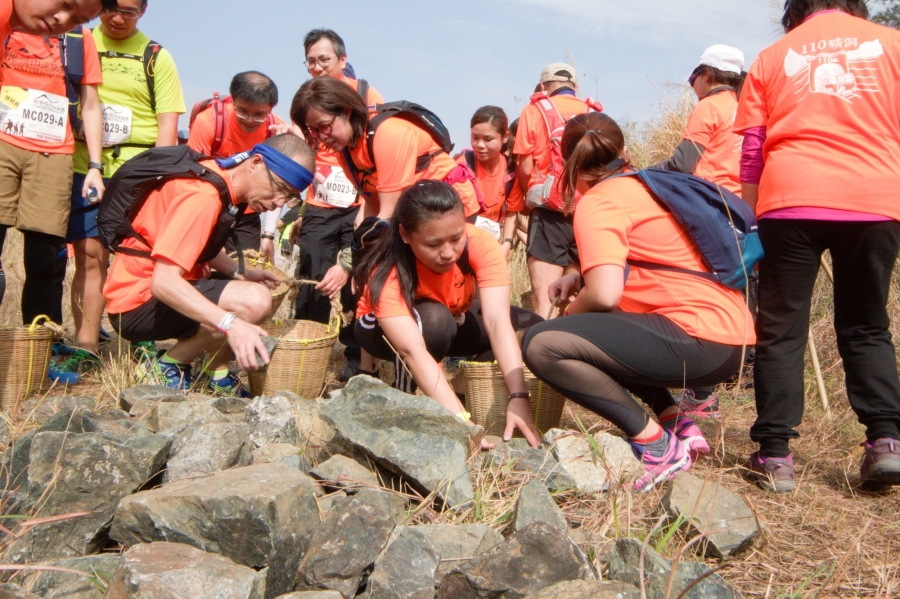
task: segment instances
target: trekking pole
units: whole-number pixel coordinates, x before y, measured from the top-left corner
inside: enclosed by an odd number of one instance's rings
[[[834,275],[831,266],[825,261],[824,253],[820,258],[820,262],[826,274],[830,280],[833,285],[834,283]]]
[[[821,367],[812,331],[810,329],[808,336],[808,344],[815,373],[817,386],[826,416],[829,420],[832,418],[827,392],[825,386]]]

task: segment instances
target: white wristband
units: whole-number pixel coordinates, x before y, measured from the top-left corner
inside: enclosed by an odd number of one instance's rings
[[[232,323],[237,317],[236,313],[226,312],[221,321],[216,327],[219,332],[227,335],[227,331],[229,330]]]

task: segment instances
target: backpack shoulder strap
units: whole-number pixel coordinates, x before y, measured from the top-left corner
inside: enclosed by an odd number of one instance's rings
[[[357,91],[364,103],[368,106],[368,94],[370,87],[368,82],[364,79],[358,79],[357,84]]]
[[[275,132],[270,129],[276,124],[276,118],[274,114],[270,113],[267,117],[264,125],[266,128],[267,136],[266,134],[266,139],[269,139],[275,136]]]
[[[211,106],[214,116],[214,138],[210,149],[212,156],[218,156],[225,137],[226,121],[226,103],[229,99],[221,100],[216,92],[211,102]]]
[[[143,54],[142,61],[150,99],[150,106],[153,113],[156,113],[156,102],[155,73],[156,61],[162,47],[158,42],[151,40],[145,48]]]
[[[476,274],[470,262],[469,257],[469,249],[468,238],[467,236],[466,244],[463,251],[460,256],[456,263],[459,268],[464,275],[471,275]]]
[[[473,150],[464,150],[463,154],[467,165],[472,172],[477,179],[477,166],[476,157]]]

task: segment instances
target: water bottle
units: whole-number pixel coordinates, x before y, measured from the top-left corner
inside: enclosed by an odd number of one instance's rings
[[[88,190],[87,199],[89,203],[93,204],[99,201],[99,193],[96,187],[90,186]]]

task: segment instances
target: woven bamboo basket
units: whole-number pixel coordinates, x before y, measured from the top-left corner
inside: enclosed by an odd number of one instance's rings
[[[271,291],[272,299],[272,306],[269,318],[273,319],[292,287],[288,283],[289,278],[287,274],[273,265],[267,256],[260,254],[255,250],[251,250],[244,250],[245,269],[255,269],[264,270],[273,273],[282,281],[275,289]],[[233,253],[229,256],[236,260],[237,253]]]
[[[250,390],[254,396],[273,393],[282,390],[288,390],[310,400],[320,396],[325,386],[325,380],[331,361],[333,351],[340,329],[340,318],[333,318],[329,325],[303,320],[274,320],[262,326],[271,337],[279,338],[278,345],[269,365],[264,369],[249,373]]]
[[[40,392],[48,381],[47,374],[53,341],[64,333],[58,325],[53,325],[47,316],[40,316],[28,327],[0,328],[0,405],[6,412],[14,412],[21,401]]]
[[[483,427],[489,435],[502,436],[506,426],[505,416],[509,398],[509,391],[497,363],[462,361],[459,366],[465,377],[466,405],[474,423]],[[542,433],[559,426],[566,399],[561,395],[531,373],[529,369],[524,368],[526,386],[531,396],[530,401],[535,427]],[[515,435],[522,437],[517,429]]]

